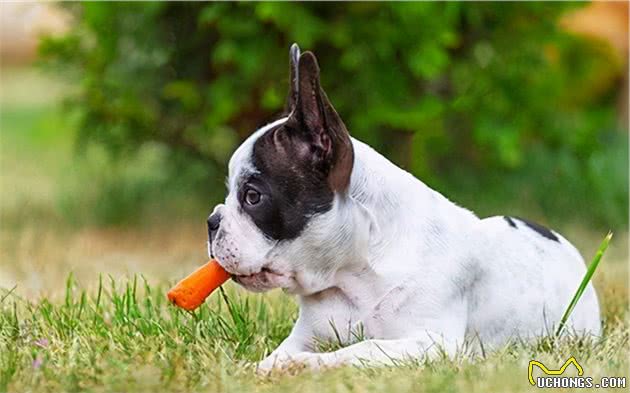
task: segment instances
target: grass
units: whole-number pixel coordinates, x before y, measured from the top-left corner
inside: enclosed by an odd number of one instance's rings
[[[184,392],[299,391],[303,393],[329,391],[356,392],[404,391],[423,392],[510,392],[531,391],[527,376],[528,360],[536,359],[552,367],[559,366],[573,354],[589,376],[628,375],[629,327],[627,229],[613,228],[617,234],[593,280],[602,302],[605,331],[603,340],[597,342],[580,337],[546,338],[531,344],[518,342],[482,357],[443,359],[431,363],[408,362],[392,368],[372,369],[344,368],[317,373],[292,370],[263,378],[254,376],[254,364],[279,344],[289,331],[298,313],[294,300],[277,291],[262,295],[248,294],[230,283],[193,314],[170,307],[165,300],[166,288],[205,260],[205,220],[189,214],[166,214],[158,194],[149,211],[162,219],[137,221],[123,226],[106,225],[111,210],[133,212],[135,198],[165,187],[162,179],[146,181],[159,163],[159,152],[141,154],[132,171],[123,168],[114,175],[103,174],[105,160],[93,151],[78,161],[72,155],[73,124],[55,111],[54,100],[42,100],[65,88],[27,69],[2,73],[0,133],[0,189],[10,191],[0,195],[0,392],[53,392],[76,391],[107,392],[136,391]],[[584,255],[595,255],[600,232],[567,222],[557,229],[573,241]],[[113,202],[107,197],[135,187],[132,193]],[[323,349],[334,350],[338,343],[318,343]]]
[[[407,362],[391,368],[361,370],[350,367],[318,373],[296,370],[261,378],[254,375],[255,362],[271,351],[288,334],[296,315],[296,305],[278,292],[267,295],[244,295],[230,286],[224,296],[215,293],[197,312],[189,313],[170,306],[165,299],[166,286],[153,286],[139,276],[122,283],[112,277],[101,277],[94,291],[83,291],[70,275],[63,296],[56,300],[42,298],[31,302],[7,290],[0,292],[0,391],[174,391],[224,392],[269,391],[378,391],[385,387],[393,391],[485,391],[499,387],[504,391],[522,391],[527,389],[527,362],[534,359],[553,365],[562,363],[571,355],[576,356],[589,376],[627,375],[630,331],[624,321],[608,320],[604,340],[595,341],[581,337],[558,338],[548,337],[532,344],[515,343],[499,351],[476,358],[441,359],[436,362]]]
[[[162,386],[178,391],[222,380],[222,376],[209,371],[208,365],[224,367],[216,372],[232,374],[235,360],[237,365],[261,355],[259,351],[277,344],[273,340],[285,334],[289,328],[293,310],[289,307],[269,307],[266,302],[244,299],[225,305],[218,296],[211,305],[205,306],[195,314],[189,314],[166,305],[164,294],[165,287],[150,287],[144,279],[136,278],[121,285],[113,278],[101,280],[97,290],[91,296],[76,287],[74,280],[69,277],[63,301],[52,302],[44,298],[35,304],[5,293],[0,316],[0,391],[27,391],[36,388],[46,391],[70,391],[105,386],[115,392],[136,379],[138,388]]]

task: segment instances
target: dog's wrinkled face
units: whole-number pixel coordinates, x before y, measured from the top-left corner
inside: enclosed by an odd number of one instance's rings
[[[209,251],[227,271],[233,274],[235,280],[250,290],[262,291],[278,287],[297,292],[305,286],[305,272],[321,270],[322,266],[316,266],[324,254],[320,249],[328,246],[321,243],[335,227],[337,212],[334,202],[346,196],[354,159],[350,138],[345,126],[328,100],[319,83],[319,70],[315,56],[310,51],[301,55],[295,44],[291,50],[291,88],[289,92],[288,107],[290,114],[258,130],[236,150],[229,162],[228,195],[224,204],[216,207],[213,215],[221,224],[211,232]]]

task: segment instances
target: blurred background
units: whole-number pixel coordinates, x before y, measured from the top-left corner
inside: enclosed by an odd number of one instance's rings
[[[608,229],[616,233],[605,267],[595,281],[604,291],[627,296],[628,162],[628,3],[319,3],[131,3],[1,4],[0,144],[0,287],[13,288],[24,296],[55,295],[71,271],[86,288],[98,282],[98,274],[118,277],[139,273],[151,280],[175,280],[205,259],[205,221],[214,204],[223,199],[227,159],[242,140],[282,110],[288,85],[288,48],[293,41],[317,54],[322,71],[322,84],[353,135],[365,141],[453,201],[483,216],[505,214],[527,217],[565,233],[589,260]]]

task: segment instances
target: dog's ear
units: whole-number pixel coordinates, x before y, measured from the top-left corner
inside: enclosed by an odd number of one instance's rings
[[[298,76],[299,72],[298,67],[300,55],[301,54],[299,46],[295,42],[291,47],[289,53],[290,79],[289,83],[290,83],[285,110],[286,113],[290,113],[294,110],[296,106],[299,88],[298,83]]]
[[[316,169],[320,170],[325,175],[332,190],[339,192],[346,192],[349,183],[354,161],[354,155],[351,139],[345,125],[333,107],[320,85],[320,72],[316,57],[313,53],[307,51],[299,56],[297,71],[297,91],[295,105],[287,122],[289,126],[299,132],[309,146],[306,150],[309,159]]]

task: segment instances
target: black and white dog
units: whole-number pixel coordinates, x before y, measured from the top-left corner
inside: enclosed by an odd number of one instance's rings
[[[430,356],[443,351],[452,356],[470,342],[481,342],[485,348],[501,345],[513,338],[532,338],[553,331],[586,270],[580,253],[564,237],[532,222],[505,216],[480,219],[471,212],[452,203],[360,141],[353,139],[322,89],[317,61],[312,52],[301,53],[295,43],[290,50],[291,83],[288,100],[289,114],[254,132],[235,152],[229,162],[228,194],[224,204],[217,205],[208,220],[209,251],[240,285],[255,292],[279,287],[298,296],[300,310],[298,319],[289,337],[258,366],[263,371],[297,362],[315,368],[351,364],[390,364],[398,360]],[[594,289],[590,284],[572,315],[569,325],[575,332],[600,335],[599,305]],[[346,339],[348,346],[333,352],[316,353],[315,340]],[[355,342],[359,329],[366,340]]]

